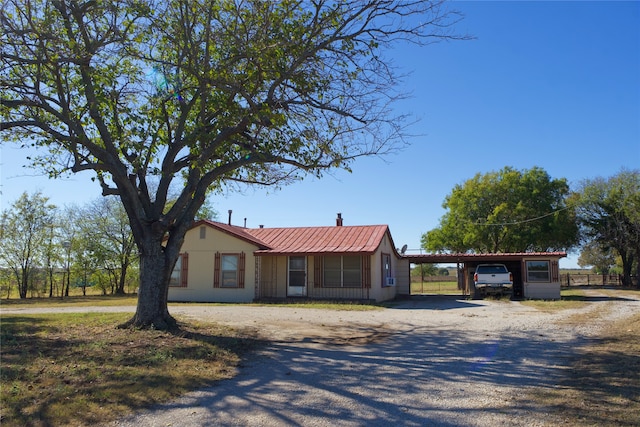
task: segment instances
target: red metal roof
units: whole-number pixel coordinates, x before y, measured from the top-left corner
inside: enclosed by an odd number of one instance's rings
[[[388,233],[392,246],[393,242],[387,225],[353,226],[299,227],[277,228],[262,228],[252,229],[206,220],[202,220],[195,223],[192,228],[205,224],[231,235],[256,245],[258,249],[254,254],[276,254],[280,255],[291,254],[357,253],[365,254],[372,254],[378,249],[385,234]]]
[[[250,229],[245,230],[256,238],[268,245],[271,249],[259,250],[255,254],[312,254],[335,253],[374,253],[380,245],[385,234],[390,232],[387,225],[372,225],[370,226],[341,226],[319,227],[272,228]]]

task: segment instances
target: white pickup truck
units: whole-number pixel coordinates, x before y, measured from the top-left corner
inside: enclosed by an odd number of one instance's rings
[[[512,273],[508,271],[507,267],[503,264],[479,264],[476,268],[474,276],[474,283],[476,292],[476,296],[483,296],[488,294],[503,295],[508,295],[512,294],[513,288],[513,277]]]

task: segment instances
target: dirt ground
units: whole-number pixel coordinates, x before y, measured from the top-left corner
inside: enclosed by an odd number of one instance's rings
[[[517,302],[492,300],[470,301],[454,297],[428,297],[409,300],[385,309],[361,312],[285,307],[176,306],[171,311],[179,317],[215,321],[236,327],[249,328],[272,344],[245,362],[235,378],[116,423],[120,426],[187,425],[221,425],[277,426],[286,425],[335,426],[457,426],[549,426],[567,423],[550,401],[529,399],[536,392],[562,390],[577,351],[596,340],[608,322],[640,312],[640,296],[636,293],[617,295],[591,293],[582,308],[554,311],[544,311]]]
[[[108,425],[125,427],[154,426],[386,426],[391,425],[414,426],[553,426],[568,423],[559,411],[554,396],[566,390],[566,381],[575,371],[575,359],[582,351],[602,339],[609,324],[640,313],[640,292],[589,291],[579,307],[560,310],[545,310],[515,301],[499,300],[470,300],[449,296],[432,296],[410,299],[374,311],[339,311],[292,306],[220,305],[172,305],[169,311],[179,319],[218,323],[249,331],[267,342],[266,346],[243,361],[235,377]],[[73,307],[56,311],[134,311],[136,307]],[[10,312],[48,312],[52,310],[16,308]],[[600,425],[611,425],[605,414]]]

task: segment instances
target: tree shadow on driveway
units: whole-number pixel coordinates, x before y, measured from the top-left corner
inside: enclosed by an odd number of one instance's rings
[[[394,332],[369,341],[367,345],[336,344],[321,340],[308,339],[274,342],[245,363],[238,376],[196,393],[192,393],[178,400],[122,421],[118,425],[172,425],[349,426],[385,426],[392,425],[415,426],[493,425],[504,423],[511,425],[530,425],[541,409],[524,403],[523,394],[533,387],[553,387],[562,376],[573,347],[579,344],[570,334],[546,335],[537,330],[513,329],[499,332],[440,327],[436,329],[406,323]],[[359,335],[371,334],[370,328],[363,327]]]
[[[459,295],[426,295],[422,296],[412,296],[408,299],[395,301],[388,306],[389,309],[400,310],[413,310],[417,309],[434,310],[449,310],[473,308],[481,307],[484,305],[481,302],[468,300],[467,297]]]

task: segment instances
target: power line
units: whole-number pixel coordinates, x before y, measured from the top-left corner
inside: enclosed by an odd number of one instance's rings
[[[472,223],[473,225],[488,226],[497,226],[516,225],[536,221],[541,219],[555,214],[562,211],[569,209],[571,207],[567,206],[556,210],[537,217],[518,221],[498,223],[488,223],[478,222]]]

